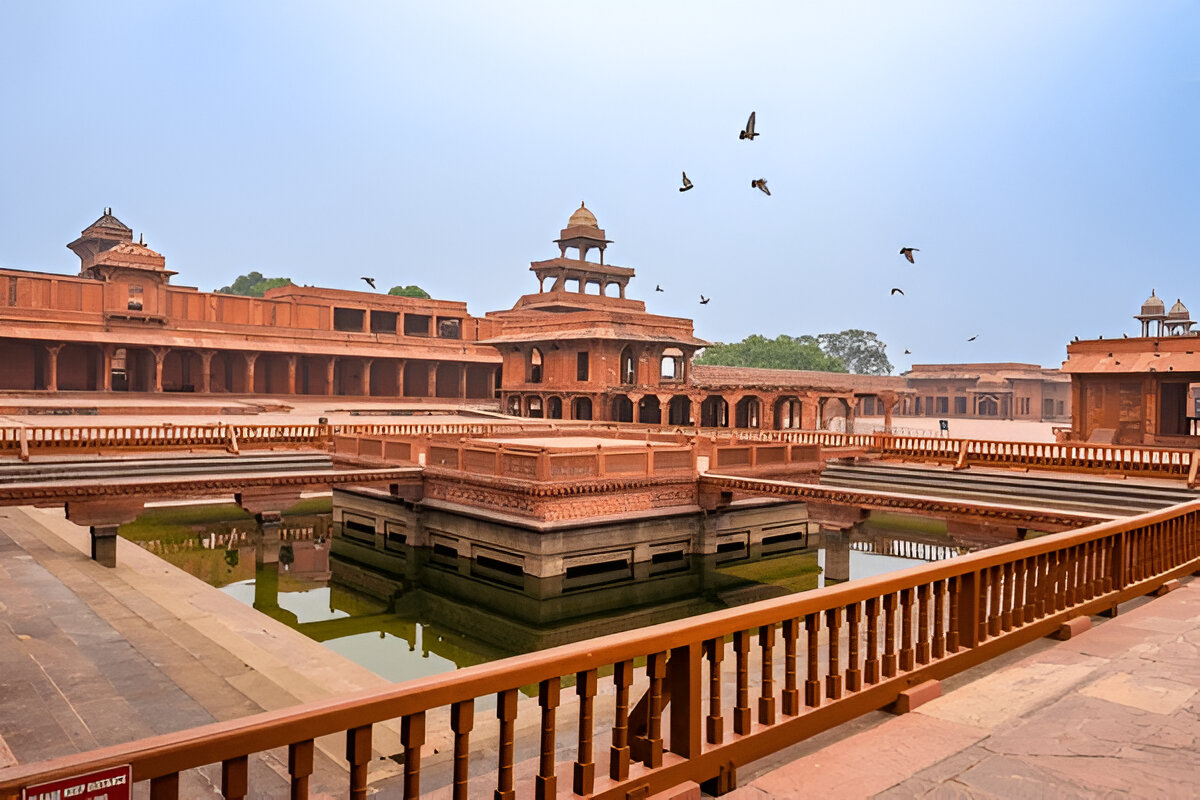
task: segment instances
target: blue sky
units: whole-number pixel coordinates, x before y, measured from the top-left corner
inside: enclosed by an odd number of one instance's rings
[[[1197,2],[811,3],[333,3],[113,2],[0,4],[0,266],[72,273],[79,262],[64,246],[107,206],[165,256],[179,283],[211,290],[252,269],[304,283],[360,290],[362,274],[385,286],[416,283],[440,298],[465,300],[474,314],[506,307],[537,286],[527,263],[556,254],[552,240],[582,199],[614,240],[605,260],[638,270],[629,292],[657,313],[694,317],[697,335],[714,341],[864,328],[880,333],[894,364],[1012,360],[1059,365],[1070,337],[1120,336],[1152,287],[1170,303],[1180,296],[1200,316],[1200,6]],[[760,137],[751,144],[736,138],[750,110],[757,110]],[[921,248],[913,267],[896,252],[904,245]],[[677,192],[681,169],[697,184],[691,193]],[[766,176],[771,198],[749,187]]]

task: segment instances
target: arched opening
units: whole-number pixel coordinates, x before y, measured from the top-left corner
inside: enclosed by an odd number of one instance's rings
[[[93,391],[97,389],[102,365],[99,349],[92,345],[67,344],[59,352],[57,358],[57,388],[61,391]]]
[[[532,383],[541,383],[543,372],[543,354],[539,348],[535,347],[531,349],[528,360],[528,367],[527,382]]]
[[[537,396],[529,396],[526,401],[526,416],[532,418],[541,418],[544,416],[543,409],[543,403],[541,397]]]
[[[217,351],[210,361],[210,391],[221,393],[247,393],[246,385],[245,362],[241,354],[228,351]],[[135,391],[133,383],[131,379],[130,388]]]
[[[821,427],[826,430],[837,432],[846,432],[849,413],[849,407],[845,400],[838,398],[826,398],[821,408]]]
[[[700,427],[728,427],[728,403],[722,395],[712,395],[705,399],[701,406],[701,414]]]
[[[619,359],[620,383],[626,385],[632,385],[636,384],[637,380],[636,368],[637,364],[632,347],[627,345],[622,351]]]
[[[329,395],[329,388],[327,384],[327,358],[318,356],[303,356],[298,359],[297,368],[297,393],[308,395]]]
[[[661,424],[661,419],[662,415],[660,402],[658,397],[654,395],[647,395],[640,400],[638,406],[638,422],[645,424]]]
[[[572,418],[576,420],[592,420],[592,401],[586,397],[575,398],[572,404]]]
[[[742,398],[735,407],[735,428],[760,428],[761,402],[757,396],[750,395]]]
[[[675,426],[691,426],[693,423],[691,419],[691,400],[688,396],[682,395],[672,396],[668,404],[668,424]]]
[[[546,417],[550,419],[562,419],[563,415],[563,403],[561,398],[557,396],[551,396],[546,403]]]
[[[507,413],[512,416],[521,416],[522,412],[521,399],[519,395],[511,395],[508,400]]]
[[[676,381],[683,380],[684,376],[684,353],[678,348],[672,347],[664,350],[661,358],[660,367],[660,379],[664,381]]]
[[[377,359],[371,364],[369,380],[369,392],[370,396],[396,397],[400,395],[399,379],[396,361]]]
[[[199,354],[190,350],[171,350],[166,353],[163,361],[162,382],[163,390],[167,392],[195,392],[201,388],[203,362]]]
[[[335,365],[334,378],[334,394],[353,396],[364,394],[363,379],[366,365],[361,359],[349,358],[340,358]]]
[[[625,395],[617,395],[612,398],[610,409],[611,421],[628,423],[633,421],[633,404],[629,397]]]
[[[783,430],[798,429],[802,426],[801,420],[802,404],[797,397],[780,397],[775,404],[774,415],[775,429]]]
[[[983,395],[978,398],[977,402],[978,416],[997,416],[999,413],[999,404],[995,396],[988,395]]]

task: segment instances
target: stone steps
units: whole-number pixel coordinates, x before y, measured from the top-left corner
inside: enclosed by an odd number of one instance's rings
[[[57,461],[45,463],[0,463],[0,485],[22,483],[139,477],[180,476],[215,474],[306,471],[327,470],[333,467],[330,454],[324,452],[276,453],[249,453],[241,456],[215,455],[196,455],[187,457]]]

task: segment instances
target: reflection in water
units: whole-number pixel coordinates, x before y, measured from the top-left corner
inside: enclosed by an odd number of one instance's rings
[[[688,600],[626,608],[621,614],[588,615],[585,608],[570,624],[541,628],[517,621],[501,605],[470,603],[404,585],[387,602],[347,587],[347,582],[363,583],[367,575],[361,567],[330,557],[330,500],[307,501],[274,523],[261,524],[235,506],[191,506],[152,510],[120,530],[121,534],[197,577],[387,679],[399,681],[431,675],[557,644],[858,578],[872,576],[968,552],[946,535],[944,522],[877,516],[846,531],[823,531],[810,537],[803,548],[758,560],[742,559],[712,565],[707,588]]]

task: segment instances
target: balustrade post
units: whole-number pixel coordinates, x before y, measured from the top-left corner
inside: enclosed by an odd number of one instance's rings
[[[474,700],[466,700],[453,704],[451,708],[451,728],[454,734],[453,767],[453,800],[468,800],[469,792],[469,734],[473,730],[474,718]]]
[[[414,714],[403,717],[401,723],[401,742],[404,748],[404,774],[403,783],[405,799],[420,797],[420,770],[421,748],[425,741],[425,712],[419,712]]]
[[[785,646],[785,684],[782,693],[782,711],[784,715],[793,716],[799,714],[800,700],[797,679],[797,641],[799,633],[799,618],[790,618],[783,621],[783,635]]]
[[[518,690],[514,689],[498,692],[496,713],[500,724],[498,750],[497,784],[494,794],[494,800],[515,800],[514,774],[515,724],[517,709]]]
[[[594,788],[595,766],[593,751],[593,721],[594,697],[597,691],[597,673],[594,668],[576,673],[576,692],[579,699],[578,742],[578,751],[573,773],[573,791],[579,795],[587,795],[592,793]]]
[[[672,649],[667,666],[667,693],[670,698],[670,731],[669,752],[688,758],[699,755],[701,751],[702,733],[701,719],[703,710],[701,692],[703,646],[697,642]]]
[[[610,753],[610,778],[615,781],[624,781],[629,775],[630,755],[628,723],[629,719],[629,689],[633,679],[633,662],[626,660],[614,665],[615,706]]]
[[[734,637],[736,698],[733,716],[734,732],[739,735],[746,735],[750,729],[751,711],[749,707],[748,663],[749,635],[748,631],[736,631]]]
[[[758,703],[758,719],[760,724],[767,725],[774,725],[776,709],[774,691],[774,674],[773,655],[775,632],[775,624],[768,624],[759,627],[759,639],[761,658],[761,677],[760,695]]]
[[[541,709],[541,724],[539,766],[539,771],[535,779],[535,800],[547,800],[557,795],[557,780],[555,772],[556,753],[555,736],[555,725],[556,710],[560,701],[561,679],[557,677],[541,681],[539,688],[539,705]]]
[[[314,740],[310,739],[289,745],[288,760],[288,769],[290,777],[290,800],[306,800],[309,796],[309,784],[314,765]]]
[[[664,703],[664,682],[666,675],[667,652],[660,652],[648,655],[646,669],[649,680],[647,726],[643,764],[647,767],[653,769],[661,767],[664,747],[662,732],[662,714]]]
[[[955,638],[955,646],[951,649],[956,650],[960,647],[971,648],[978,646],[980,639],[980,630],[982,622],[980,618],[981,607],[980,600],[980,571],[973,571],[957,576],[956,580],[957,586],[957,599],[952,610],[957,618],[953,619],[952,633]]]
[[[346,756],[349,766],[349,797],[353,800],[366,800],[367,794],[367,774],[371,753],[372,725],[367,725],[347,730]]]
[[[244,755],[222,761],[221,791],[225,800],[243,800],[248,792],[248,756]]]

